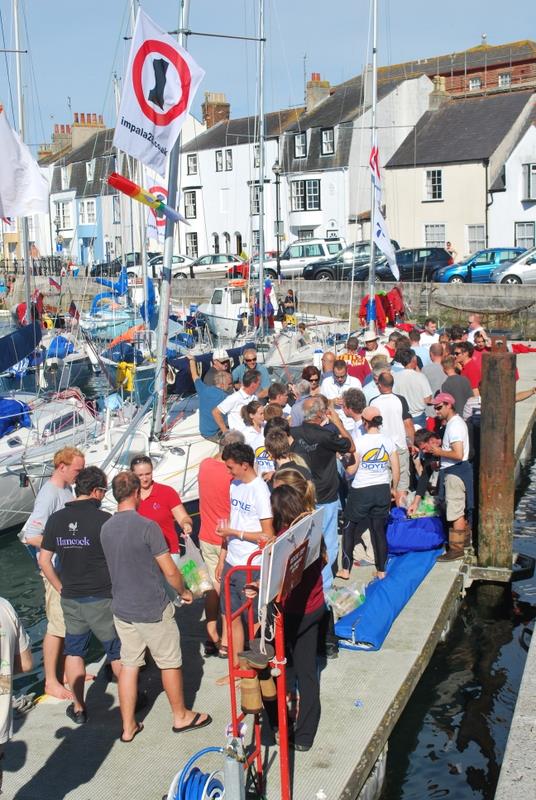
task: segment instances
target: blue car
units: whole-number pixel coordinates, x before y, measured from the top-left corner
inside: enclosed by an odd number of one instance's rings
[[[490,283],[490,272],[498,266],[502,264],[516,259],[525,249],[513,247],[511,248],[490,248],[478,251],[462,262],[437,269],[432,276],[434,281],[444,283]]]

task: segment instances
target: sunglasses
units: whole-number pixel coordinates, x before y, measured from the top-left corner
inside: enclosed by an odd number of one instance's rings
[[[243,360],[247,363],[255,363],[257,362],[257,358],[246,358]]]
[[[338,381],[342,381],[346,380],[347,375],[346,374],[342,375],[335,375],[334,373],[334,380]]]
[[[319,383],[319,379],[317,378],[310,378],[309,381],[311,383]]]
[[[441,410],[444,404],[440,404],[438,405],[434,405],[434,410],[437,411]]]
[[[457,356],[461,355],[463,351],[454,351],[454,355]]]

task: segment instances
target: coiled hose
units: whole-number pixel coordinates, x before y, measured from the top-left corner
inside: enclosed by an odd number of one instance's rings
[[[209,753],[223,753],[223,747],[208,747],[201,750],[190,758],[182,770],[175,775],[167,795],[167,800],[222,800],[225,796],[225,790],[221,778],[222,771],[218,770],[211,773],[204,773],[197,767],[193,767],[194,763],[203,756]]]

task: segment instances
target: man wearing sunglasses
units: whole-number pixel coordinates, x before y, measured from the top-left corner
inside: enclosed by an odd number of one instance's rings
[[[448,541],[448,551],[438,560],[443,561],[451,561],[463,558],[465,547],[471,547],[471,529],[470,525],[473,507],[473,472],[469,457],[469,437],[466,422],[455,412],[455,398],[448,393],[440,392],[434,398],[432,402],[436,415],[446,424],[441,445],[429,445],[428,452],[432,455],[440,458],[439,483],[439,498],[445,502],[445,513],[449,528]]]
[[[66,715],[77,724],[84,724],[88,718],[84,700],[85,662],[92,632],[100,641],[114,673],[118,678],[120,670],[120,642],[113,622],[111,580],[100,539],[101,528],[112,516],[99,508],[108,488],[106,475],[99,467],[91,466],[80,471],[75,482],[75,499],[66,503],[64,508],[52,514],[46,522],[41,548],[40,565],[43,573],[60,595],[66,629],[65,640],[65,674],[75,701],[66,708]],[[56,553],[61,570],[56,571],[52,561]]]
[[[465,376],[469,380],[474,396],[480,396],[479,387],[481,379],[481,366],[473,357],[474,346],[468,342],[456,342],[453,353],[456,361],[456,366],[460,371],[461,375]]]
[[[243,351],[243,363],[234,369],[232,373],[233,382],[237,389],[241,383],[245,372],[249,370],[256,370],[261,376],[260,388],[256,393],[258,400],[267,397],[271,381],[270,375],[266,367],[262,364],[258,364],[258,358],[256,349],[250,348]]]
[[[324,378],[321,385],[321,392],[331,403],[342,422],[344,427],[348,430],[353,430],[353,420],[349,419],[344,413],[343,408],[343,394],[349,389],[362,389],[361,381],[357,378],[349,375],[346,362],[338,358],[333,365],[333,373],[331,377]]]
[[[217,348],[213,351],[212,358],[212,366],[207,371],[203,379],[204,383],[209,386],[214,386],[216,382],[216,377],[219,372],[227,372],[230,376],[231,370],[230,357],[228,356],[227,351],[223,348]]]

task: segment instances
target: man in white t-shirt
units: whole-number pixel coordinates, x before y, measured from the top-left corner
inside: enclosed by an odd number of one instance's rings
[[[332,376],[325,378],[321,384],[320,393],[330,400],[337,413],[346,429],[349,431],[354,427],[353,421],[345,415],[342,406],[342,397],[345,391],[352,388],[361,389],[362,385],[358,378],[348,375],[346,362],[341,359],[337,359],[333,365],[333,372]]]
[[[383,420],[381,432],[394,442],[398,453],[400,468],[400,476],[397,489],[405,496],[409,490],[410,480],[410,461],[408,445],[413,445],[415,429],[407,401],[404,397],[393,392],[394,378],[390,372],[384,372],[379,375],[376,383],[380,394],[373,398],[372,404],[380,409]]]
[[[367,405],[364,393],[359,389],[348,389],[343,395],[343,400],[342,409],[346,417],[353,421],[353,428],[346,428],[350,434],[355,444],[364,435],[365,431],[361,416],[363,410]]]
[[[246,405],[250,402],[258,399],[256,394],[261,382],[261,374],[256,370],[249,370],[243,375],[241,388],[226,397],[212,410],[212,414],[220,430],[224,433],[228,430],[244,430],[245,426],[240,413],[242,407]],[[227,416],[228,425],[226,425],[225,416]]]
[[[0,756],[0,795],[2,791],[2,761],[5,745],[12,736],[12,711],[13,675],[20,672],[29,672],[32,668],[32,657],[30,647],[30,641],[14,609],[6,599],[0,596]]]
[[[432,391],[428,380],[423,373],[417,371],[417,361],[415,352],[411,349],[402,349],[397,352],[395,359],[405,368],[394,373],[394,392],[404,397],[408,403],[410,413],[415,424],[424,426],[426,419],[426,406],[432,399]]]
[[[231,600],[231,609],[226,609],[225,590],[225,577],[233,567],[245,565],[252,553],[259,549],[259,543],[270,539],[274,536],[270,492],[265,482],[255,471],[255,454],[250,446],[240,443],[231,443],[224,448],[222,457],[233,479],[230,486],[231,515],[228,527],[219,527],[217,533],[222,536],[222,547],[216,573],[216,579],[220,581],[220,597],[223,625],[227,614],[236,612],[246,601],[244,588],[248,581],[246,571],[239,571],[232,574],[229,579]],[[236,660],[238,655],[244,648],[245,637],[242,619],[238,617],[232,623],[233,650]]]
[[[440,458],[440,470],[439,487],[444,486],[446,517],[449,527],[449,544],[447,553],[439,558],[443,561],[450,561],[462,558],[464,554],[464,547],[471,546],[471,530],[468,524],[468,516],[472,512],[473,477],[472,466],[469,461],[469,437],[466,423],[455,411],[455,398],[448,393],[441,392],[434,397],[433,405],[438,417],[446,422],[441,446],[429,446],[429,453]]]
[[[71,487],[75,482],[78,475],[85,465],[84,453],[73,447],[66,447],[54,453],[54,471],[51,477],[41,488],[37,495],[33,509],[18,538],[33,552],[38,551],[41,545],[45,526],[51,514],[63,508],[66,503],[74,499]],[[48,580],[43,576],[45,596],[45,608],[47,620],[47,628],[43,641],[43,656],[45,676],[45,693],[59,699],[72,700],[72,694],[63,684],[59,676],[63,677],[63,650],[65,634],[65,626],[61,604],[60,595]]]
[[[434,319],[430,318],[427,318],[424,323],[424,328],[420,335],[420,344],[424,347],[428,347],[434,344],[439,342],[439,335],[437,332],[437,325]]]

